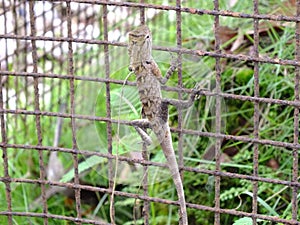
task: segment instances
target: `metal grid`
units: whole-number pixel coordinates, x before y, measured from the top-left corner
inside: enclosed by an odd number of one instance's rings
[[[172,132],[178,134],[178,147],[179,165],[182,171],[214,176],[214,206],[207,206],[203,204],[187,203],[189,209],[211,211],[214,215],[214,224],[222,224],[221,215],[226,214],[242,217],[251,217],[254,225],[260,219],[276,223],[299,224],[298,191],[300,184],[298,180],[299,145],[299,111],[300,101],[299,97],[300,63],[300,0],[296,4],[297,11],[295,16],[260,14],[258,0],[253,0],[253,14],[220,10],[219,1],[214,0],[213,9],[196,9],[182,6],[186,3],[179,0],[172,6],[149,4],[144,1],[136,2],[92,1],[92,0],[55,1],[50,10],[61,9],[63,17],[59,24],[55,24],[54,17],[51,24],[43,24],[42,31],[37,29],[41,17],[43,22],[48,15],[44,12],[38,16],[35,8],[40,2],[45,8],[45,1],[2,1],[1,16],[5,19],[3,33],[0,34],[1,48],[4,53],[1,57],[1,85],[0,94],[1,124],[1,145],[3,161],[3,174],[0,179],[5,191],[7,205],[5,210],[1,209],[0,216],[7,218],[8,224],[14,224],[14,217],[40,217],[44,224],[51,223],[52,219],[72,221],[77,224],[109,224],[95,219],[84,219],[81,209],[81,194],[83,190],[112,194],[115,156],[113,152],[113,143],[112,124],[131,125],[131,121],[112,119],[111,85],[115,84],[122,85],[124,81],[111,78],[111,65],[118,62],[111,62],[109,48],[125,49],[126,45],[123,41],[109,39],[109,12],[108,7],[113,6],[130,10],[140,10],[140,23],[147,23],[144,10],[155,9],[162,13],[176,11],[176,47],[154,46],[155,50],[177,53],[181,61],[184,54],[199,57],[209,56],[215,59],[215,77],[216,87],[214,91],[203,91],[204,95],[216,98],[216,113],[215,132],[210,132],[187,129],[183,127],[183,112],[178,111],[178,124],[176,128],[171,128]],[[270,58],[259,54],[259,20],[291,22],[295,24],[295,59]],[[294,133],[292,142],[285,142],[260,138],[259,129],[261,104],[271,104],[293,108]],[[253,20],[253,55],[227,53],[222,50],[220,39],[220,17],[228,17]],[[294,67],[294,100],[279,99],[260,97],[260,65],[264,63]],[[254,103],[253,128],[252,136],[241,136],[222,133],[221,125],[221,99],[232,99]],[[214,17],[214,51],[195,50],[182,47],[182,14],[201,16],[209,15]],[[222,92],[221,86],[222,78],[222,59],[253,62],[254,68],[254,96],[249,96]],[[259,183],[266,183],[283,185],[292,189],[292,218],[288,219],[259,213],[258,191]],[[289,149],[293,157],[293,165],[289,180],[274,179],[259,176],[259,146],[271,146]],[[253,171],[250,176],[221,170],[221,149],[222,139],[253,144]],[[183,155],[184,135],[215,138],[215,166],[213,170],[202,168],[195,168],[184,166]],[[221,183],[222,178],[240,179],[251,181],[253,186],[252,211],[246,212],[239,210],[222,208],[220,203]],[[106,109],[105,116],[86,115],[76,108],[75,93],[75,82],[105,83]],[[76,127],[79,120],[105,122],[107,131],[107,153],[103,153],[80,149],[77,143]],[[79,179],[79,159],[81,155],[88,156],[96,155],[107,159],[109,183],[105,189],[82,184]],[[59,152],[72,155],[74,171],[74,182],[50,181],[46,179],[45,152]],[[46,189],[49,185],[75,189],[75,210],[74,217],[53,214],[48,212]],[[27,183],[41,186],[42,212],[19,211],[14,209],[12,194],[15,183]],[[11,176],[9,165],[13,158],[8,157],[10,150],[38,151],[39,176],[35,179]],[[75,56],[79,48],[73,47],[82,44],[84,47],[98,45],[104,53],[105,77],[97,77],[95,71],[87,71],[92,75],[76,74],[76,69],[81,66]],[[47,136],[47,129],[43,128],[44,118],[52,124],[59,117],[69,121],[71,130],[71,144],[67,147],[59,147],[44,142]],[[87,28],[74,28],[73,24],[84,17],[93,22],[97,21],[96,11],[89,15],[83,8],[91,5],[101,11],[99,25],[103,33],[100,39],[88,38],[79,34]],[[148,196],[147,179],[143,179],[143,194],[137,194],[121,191],[114,191],[115,196],[144,200],[144,224],[149,224],[149,202],[179,205],[174,201]],[[146,175],[148,166],[167,167],[164,163],[150,162],[144,145],[142,159],[118,156],[118,161],[142,164]],[[178,87],[162,87],[167,91],[177,92],[180,99],[184,93],[191,93],[190,89],[183,88],[182,68],[178,67]],[[39,60],[53,54],[57,49],[61,49],[60,55],[49,68],[39,68]],[[31,122],[35,122],[36,135],[31,143],[18,140],[17,131],[26,138],[30,130],[24,130]],[[50,108],[45,101],[46,93],[59,92],[63,99],[50,99]],[[37,43],[51,44],[50,52],[41,55]],[[59,112],[59,106],[67,98],[67,112]],[[84,58],[83,64],[92,63],[91,58],[98,60],[96,55]],[[52,83],[47,90],[39,85],[49,79]],[[14,18],[14,30],[8,26],[9,15]],[[48,36],[47,31],[57,29],[58,35]],[[19,99],[25,94],[26,103],[22,108]],[[82,7],[77,11],[72,10],[72,3]],[[62,65],[60,71],[55,70],[55,63]],[[126,86],[135,86],[134,82],[127,81]],[[8,94],[12,86],[15,90],[13,95]],[[11,41],[15,46],[15,51],[11,52]],[[28,88],[33,87],[33,99]],[[15,101],[15,108],[11,108],[11,101]],[[11,129],[16,129],[15,135],[11,135]],[[24,127],[18,124],[21,117]],[[117,217],[113,210],[111,217]],[[62,92],[67,86],[68,93]],[[127,25],[129,30],[131,25],[128,21]],[[61,50],[66,47],[66,54]]]

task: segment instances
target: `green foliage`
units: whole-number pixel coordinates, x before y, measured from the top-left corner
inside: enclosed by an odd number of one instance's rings
[[[99,164],[103,164],[103,163],[107,162],[107,159],[97,156],[92,156],[90,157],[85,159],[85,161],[81,162],[78,166],[78,173],[82,173],[87,170],[93,167],[94,166],[99,166]],[[70,180],[74,179],[74,169],[72,169],[62,177],[61,182],[70,182]]]
[[[231,200],[231,199],[235,198],[245,191],[246,187],[241,187],[239,188],[235,186],[236,187],[232,187],[229,189],[224,191],[220,196],[220,200],[223,201]]]
[[[252,225],[253,223],[252,218],[246,217],[242,217],[244,218],[241,218],[237,220],[232,224],[234,225]],[[263,220],[257,219],[257,222],[259,222]]]
[[[279,216],[277,212],[276,211],[275,212],[273,208],[262,199],[259,197],[257,199],[260,204],[270,213],[267,213],[273,216],[277,216],[277,217]],[[253,194],[250,192],[247,191],[244,193],[250,196],[253,197]]]

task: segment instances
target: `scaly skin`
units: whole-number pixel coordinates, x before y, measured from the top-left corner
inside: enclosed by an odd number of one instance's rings
[[[167,160],[167,164],[170,170],[177,192],[178,198],[180,205],[180,224],[184,225],[188,225],[185,197],[183,186],[174,150],[173,148],[170,130],[168,123],[168,104],[172,104],[176,105],[176,100],[171,101],[164,101],[161,92],[161,83],[165,83],[172,72],[174,71],[175,67],[169,71],[165,78],[163,78],[157,65],[151,55],[152,46],[151,33],[147,26],[144,25],[129,33],[129,45],[128,50],[130,58],[130,63],[129,70],[135,72],[139,95],[142,105],[142,115],[148,119],[151,128],[157,137]],[[186,102],[188,107],[193,101],[196,95],[193,95],[190,101]],[[145,122],[144,120],[141,124]]]

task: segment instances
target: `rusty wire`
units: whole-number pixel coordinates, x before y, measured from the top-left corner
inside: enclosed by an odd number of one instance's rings
[[[296,221],[297,219],[298,221],[299,211],[299,206],[297,198],[299,189],[295,188],[292,188],[292,219]],[[291,180],[294,181],[298,181],[299,161],[299,154],[297,149],[293,148],[292,152],[293,156],[292,178]],[[299,143],[299,108],[295,107],[294,110],[294,143]],[[295,101],[299,101],[300,99],[299,83],[300,81],[300,69],[299,67],[295,67],[295,80],[294,78],[295,84],[294,91],[295,97]],[[296,32],[295,34],[296,44],[295,59],[299,61],[300,59],[300,23],[296,21]],[[297,1],[296,6],[297,4],[297,8],[296,15],[298,18],[300,15],[300,1]]]
[[[259,22],[258,18],[253,20],[254,34],[254,57],[258,57],[259,55],[259,49],[258,51],[259,43]],[[254,137],[258,139],[259,137],[259,118],[260,120],[259,104],[258,102],[254,102],[254,129],[253,133]],[[253,176],[257,177],[258,175],[259,159],[259,145],[256,143],[254,143],[253,156]],[[258,208],[258,184],[257,180],[252,182],[253,187],[252,188],[253,192],[252,207],[252,212],[253,214],[257,214]],[[260,93],[259,86],[259,64],[258,62],[254,62],[254,97],[259,97]],[[254,0],[254,14],[258,14],[258,1]],[[253,217],[252,216],[253,221],[253,225],[257,223],[257,218]]]
[[[93,0],[78,0],[66,1],[60,0],[66,3],[67,37],[49,37],[37,35],[35,30],[34,1],[30,1],[30,34],[6,33],[0,35],[0,39],[22,41],[31,41],[33,72],[0,70],[1,79],[4,76],[18,78],[34,78],[34,105],[33,110],[21,109],[9,109],[7,103],[3,97],[3,89],[0,90],[0,106],[1,140],[0,146],[2,150],[4,176],[0,178],[0,182],[4,182],[7,206],[7,210],[0,212],[0,216],[6,216],[9,224],[13,224],[13,217],[36,217],[43,218],[43,223],[48,224],[50,219],[64,220],[71,221],[77,224],[110,224],[82,218],[80,194],[82,190],[105,193],[112,196],[113,190],[113,179],[115,156],[112,151],[112,124],[119,124],[133,126],[134,122],[123,120],[116,120],[111,118],[111,84],[123,84],[124,80],[117,80],[110,77],[110,60],[108,52],[110,47],[126,47],[125,43],[108,41],[108,6],[116,6],[140,9],[140,23],[145,24],[145,9],[156,9],[176,12],[176,47],[155,46],[153,49],[177,53],[180,63],[182,54],[194,55],[199,57],[208,56],[215,58],[216,91],[203,90],[203,96],[216,96],[216,127],[215,132],[205,132],[182,128],[183,118],[182,112],[178,110],[178,126],[170,130],[178,135],[178,145],[179,167],[183,175],[183,171],[214,176],[215,180],[215,193],[214,207],[209,207],[204,205],[187,203],[188,208],[213,212],[215,225],[221,224],[221,214],[228,214],[243,217],[251,217],[254,225],[260,219],[277,223],[292,224],[300,224],[297,220],[299,216],[297,197],[299,193],[300,184],[298,180],[299,160],[299,115],[300,101],[299,97],[300,63],[300,0],[297,1],[297,16],[271,15],[260,14],[258,10],[258,0],[253,0],[253,14],[234,12],[219,9],[219,0],[214,0],[214,10],[197,9],[182,7],[182,1],[176,0],[176,6],[171,6],[148,4],[141,0],[140,3]],[[258,24],[260,20],[266,20],[294,22],[296,26],[296,51],[294,60],[276,59],[258,55],[259,39]],[[259,139],[260,103],[276,104],[294,107],[294,139],[292,143],[273,140]],[[254,55],[231,54],[222,52],[220,45],[219,29],[220,25],[219,18],[222,16],[249,19],[253,19],[254,37]],[[261,63],[295,66],[295,75],[294,100],[275,99],[260,97],[259,82],[259,67]],[[214,16],[215,51],[207,51],[188,49],[182,47],[181,17],[182,13]],[[254,123],[253,137],[249,137],[225,134],[221,133],[221,98],[253,102],[254,106],[253,125]],[[221,92],[221,60],[223,58],[241,61],[249,61],[254,63],[254,96],[245,96]],[[104,40],[96,40],[73,37],[72,30],[72,16],[70,2],[93,4],[103,6]],[[259,214],[258,209],[258,182],[284,185],[292,189],[292,220]],[[264,145],[288,148],[293,156],[292,181],[260,177],[258,173],[259,162],[258,158],[260,145]],[[220,157],[222,139],[250,143],[254,146],[253,163],[253,171],[252,175],[246,175],[222,171]],[[215,156],[216,161],[214,170],[184,166],[183,155],[183,134],[195,135],[201,137],[211,137],[216,139]],[[74,98],[75,92],[74,81],[104,83],[106,95],[106,117],[83,115],[76,111]],[[229,209],[222,209],[220,203],[221,182],[222,178],[235,178],[251,181],[253,185],[252,213]],[[105,54],[105,78],[94,77],[91,75],[79,76],[74,73],[74,51],[73,47],[75,43],[80,43],[103,46]],[[48,78],[60,81],[65,80],[69,82],[70,109],[65,113],[47,111],[41,108],[38,83],[40,78]],[[108,154],[86,150],[78,149],[76,139],[76,119],[91,121],[101,121],[106,123],[107,132]],[[36,41],[68,42],[67,71],[43,73],[38,72],[38,60]],[[90,156],[95,155],[108,159],[108,172],[109,182],[108,188],[103,188],[80,184],[78,166],[79,162],[78,155]],[[14,178],[10,176],[8,167],[10,160],[7,156],[7,149],[21,149],[38,152],[40,174],[38,179]],[[15,212],[12,208],[11,186],[15,183],[37,184],[41,186],[41,193],[43,200],[42,213],[26,212]],[[46,175],[43,152],[61,152],[72,154],[75,174],[73,183],[65,183],[46,180]],[[43,137],[40,120],[47,117],[51,118],[60,117],[70,120],[72,135],[72,148],[48,146],[43,145]],[[13,143],[8,143],[6,115],[30,115],[35,117],[37,140],[37,144]],[[46,185],[64,187],[75,190],[76,213],[75,217],[70,217],[48,213],[48,207],[45,192]],[[143,178],[143,194],[133,194],[128,192],[114,191],[115,196],[144,200],[143,212],[144,224],[149,224],[150,216],[150,202],[178,205],[178,202],[148,196],[148,180]],[[131,163],[137,163],[143,165],[146,176],[149,167],[166,167],[164,163],[151,162],[145,145],[143,147],[143,159],[135,159],[118,155],[118,160]],[[164,91],[176,91],[180,100],[183,93],[191,93],[191,90],[183,88],[182,73],[181,67],[178,67],[178,87],[163,87]],[[135,82],[128,82],[124,85],[135,86]],[[116,217],[115,210],[111,210],[112,218]],[[0,78],[0,87],[5,86]],[[18,7],[21,3],[13,6]]]
[[[216,106],[215,112],[216,120],[215,131],[217,135],[221,134],[221,98],[219,94],[221,93],[221,66],[220,57],[216,57],[215,62],[215,70],[216,76],[215,74],[216,88]],[[216,53],[220,53],[221,52],[220,43],[219,31],[220,25],[219,15],[214,16],[214,28],[215,44],[214,49]],[[221,169],[221,145],[222,139],[217,137],[216,141],[215,150],[215,169],[218,173]],[[215,208],[219,210],[221,206],[220,204],[221,182],[221,177],[219,176],[215,176],[215,198],[214,202],[215,204]],[[218,212],[214,214],[214,223],[215,225],[219,225],[220,223],[220,216],[221,216],[219,212]],[[214,10],[218,11],[219,9],[219,0],[214,0]]]

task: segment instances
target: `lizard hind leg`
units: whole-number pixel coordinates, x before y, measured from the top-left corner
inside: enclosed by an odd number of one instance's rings
[[[152,141],[150,137],[145,130],[146,129],[144,128],[149,126],[149,121],[146,119],[139,119],[141,120],[136,120],[132,121],[133,124],[135,129],[138,133],[143,141],[146,145],[151,145],[152,143]]]

